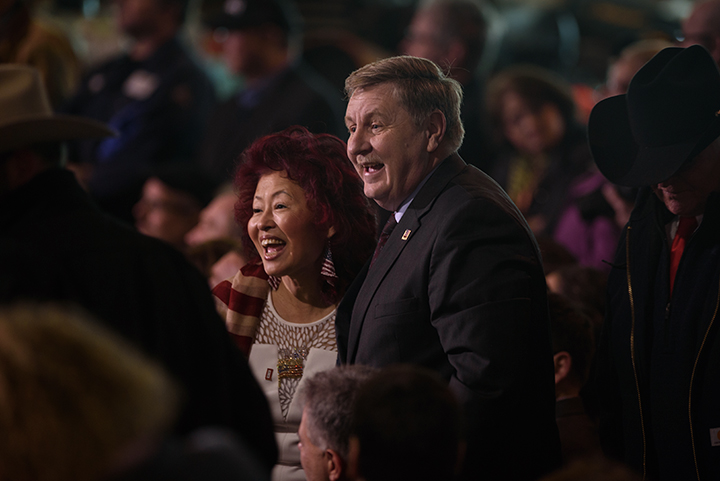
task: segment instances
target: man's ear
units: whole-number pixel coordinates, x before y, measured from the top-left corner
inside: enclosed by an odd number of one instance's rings
[[[431,113],[427,121],[427,134],[428,138],[427,151],[431,153],[436,151],[442,142],[446,131],[446,119],[444,114],[441,111],[437,110]]]
[[[566,351],[560,351],[553,355],[555,374],[555,383],[556,385],[568,376],[571,370],[572,366],[572,358],[570,354]]]
[[[330,481],[337,481],[348,478],[346,473],[347,467],[345,462],[339,454],[334,449],[326,449],[324,454],[326,458],[328,477]]]

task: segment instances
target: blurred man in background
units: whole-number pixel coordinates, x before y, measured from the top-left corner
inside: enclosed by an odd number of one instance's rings
[[[207,24],[226,34],[222,47],[224,61],[230,72],[243,78],[246,86],[238,94],[219,105],[212,115],[198,160],[219,183],[231,181],[237,156],[256,139],[263,135],[282,130],[293,125],[301,125],[316,133],[325,132],[345,137],[346,132],[342,124],[342,109],[341,94],[319,75],[298,60],[301,46],[299,14],[291,0],[226,0],[223,11],[207,19]]]
[[[716,63],[720,64],[720,0],[707,0],[696,2],[690,14],[683,23],[682,28],[683,38],[681,45],[685,47],[695,44],[704,46],[710,53]]]
[[[67,113],[87,116],[108,123],[120,133],[117,138],[72,144],[70,159],[73,168],[101,207],[112,214],[132,224],[132,207],[139,197],[146,168],[168,160],[193,160],[214,100],[214,89],[209,79],[194,61],[178,37],[185,19],[187,0],[117,0],[116,19],[118,28],[131,39],[130,50],[90,71],[83,80],[77,93],[62,110]]]
[[[486,42],[488,25],[479,0],[423,0],[414,14],[406,36],[399,49],[405,54],[430,59],[463,86],[463,98],[461,118],[467,134],[458,153],[466,162],[476,166],[487,172],[492,165],[493,155],[485,109],[484,92],[484,81],[479,69]]]

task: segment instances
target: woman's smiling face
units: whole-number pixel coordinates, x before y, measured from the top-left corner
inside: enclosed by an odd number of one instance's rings
[[[253,213],[248,223],[248,233],[260,256],[267,274],[279,277],[286,276],[296,277],[319,276],[325,244],[331,233],[327,228],[323,229],[314,224],[314,214],[308,204],[304,190],[297,184],[288,178],[286,173],[282,171],[265,174],[258,181],[252,206]]]

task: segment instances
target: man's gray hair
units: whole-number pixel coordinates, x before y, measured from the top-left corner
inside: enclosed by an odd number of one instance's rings
[[[359,387],[377,370],[367,366],[355,365],[337,367],[326,371],[319,372],[307,380],[301,393],[305,406],[305,419],[307,427],[307,433],[312,443],[324,450],[333,449],[346,461],[348,457],[348,447],[352,421],[352,412]]]
[[[432,61],[418,57],[406,56],[397,56],[380,60],[364,66],[350,74],[345,83],[345,93],[349,99],[354,92],[383,84],[391,84],[397,99],[410,115],[416,126],[421,126],[434,111],[439,111],[444,114],[446,122],[446,131],[443,143],[451,154],[460,148],[465,133],[460,116],[463,93],[461,85],[447,75]]]

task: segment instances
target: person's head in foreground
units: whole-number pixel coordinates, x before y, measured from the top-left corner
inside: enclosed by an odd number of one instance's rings
[[[244,228],[243,244],[248,251],[250,262],[261,261],[265,272],[272,278],[281,278],[279,288],[295,292],[299,285],[307,297],[316,297],[316,292],[326,304],[336,304],[348,285],[372,253],[375,242],[375,221],[368,202],[362,192],[362,184],[347,158],[344,142],[330,134],[314,134],[301,127],[292,127],[281,132],[266,136],[256,141],[243,153],[235,179],[238,201],[236,208],[236,220]]]
[[[348,479],[347,467],[353,408],[360,386],[375,372],[373,368],[361,365],[345,365],[315,374],[312,378],[308,379],[303,387],[302,394],[305,405],[299,430],[301,462],[308,481],[335,481]]]
[[[720,80],[720,71],[705,47],[695,45],[687,48],[672,47],[664,49],[649,61],[633,78],[626,94],[608,98],[598,103],[592,111],[588,125],[590,147],[599,170],[612,182],[623,186],[638,187],[649,186],[672,214],[687,217],[703,214],[710,193],[720,190]]]
[[[392,481],[403,479],[435,481],[452,479],[461,465],[464,449],[461,439],[461,413],[457,400],[445,382],[434,373],[423,368],[404,364],[385,367],[362,385],[355,404],[350,445],[350,473],[358,479],[369,481]]]
[[[349,99],[345,119],[349,134],[347,146],[348,155],[364,183],[364,193],[386,210],[394,211],[406,200],[427,175],[448,156],[458,151],[463,140],[464,130],[460,117],[462,90],[459,83],[445,75],[437,65],[426,59],[407,56],[400,56],[381,60],[365,66],[355,71],[346,79],[345,92]]]
[[[146,359],[122,341],[78,313],[58,308],[29,306],[5,307],[0,312],[0,432],[0,478],[17,481],[81,481],[103,479],[122,472],[152,455],[174,418],[177,403],[175,389],[160,368]]]

